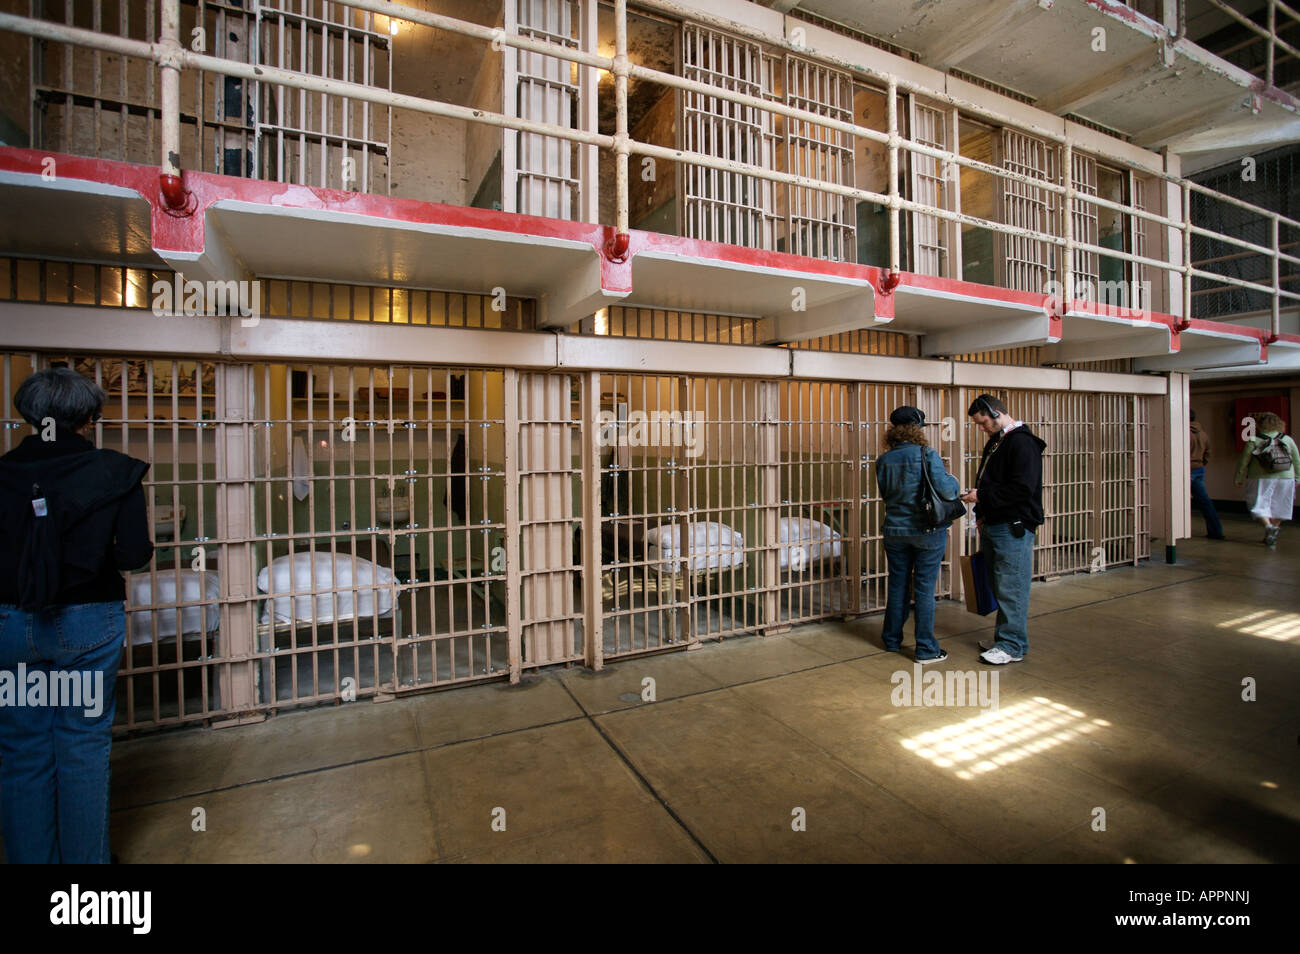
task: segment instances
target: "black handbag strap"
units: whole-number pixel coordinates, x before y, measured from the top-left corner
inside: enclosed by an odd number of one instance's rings
[[[934,493],[933,483],[930,477],[926,452],[928,448],[925,446],[917,445],[920,453],[921,473],[921,483],[920,488],[923,493]]]
[[[921,446],[921,463],[922,485],[923,490],[942,500],[947,500],[937,490],[934,485],[929,470],[925,452],[927,448]]]
[[[952,521],[965,514],[965,508],[958,498],[949,499],[938,493],[930,474],[925,452],[927,448],[921,446],[921,479],[918,490],[918,501],[922,512],[931,514],[936,526]]]

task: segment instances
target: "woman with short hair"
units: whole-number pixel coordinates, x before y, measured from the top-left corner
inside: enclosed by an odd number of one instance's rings
[[[108,863],[110,733],[115,713],[115,681],[125,639],[125,587],[121,572],[147,565],[153,554],[142,482],[149,464],[113,451],[97,449],[88,438],[107,398],[98,385],[64,366],[34,373],[21,384],[13,399],[18,411],[35,432],[0,459],[0,822],[9,863]],[[23,699],[4,697],[5,682]],[[32,687],[43,684],[46,690],[38,696]]]
[[[923,466],[929,468],[930,479],[936,492],[947,500],[956,500],[961,489],[957,479],[948,474],[939,453],[929,446],[923,432],[924,414],[915,407],[903,406],[893,410],[884,440],[890,449],[879,457],[875,469],[877,484],[884,502],[883,545],[888,563],[887,603],[881,637],[887,651],[900,652],[904,626],[911,608],[908,598],[908,585],[912,587],[916,609],[915,638],[917,662],[924,664],[948,658],[934,637],[935,591],[951,521],[932,528],[923,523],[920,502]]]
[[[1234,480],[1235,486],[1245,485],[1246,502],[1251,515],[1263,523],[1265,530],[1263,543],[1270,548],[1275,547],[1283,520],[1291,518],[1293,510],[1296,480],[1300,472],[1300,454],[1293,439],[1285,434],[1286,422],[1273,412],[1262,412],[1254,415],[1256,435],[1247,442],[1240,457]]]

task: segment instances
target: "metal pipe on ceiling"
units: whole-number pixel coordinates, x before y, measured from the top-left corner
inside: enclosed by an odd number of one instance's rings
[[[161,156],[160,191],[169,210],[180,211],[186,207],[187,199],[181,176],[180,155],[180,83],[179,0],[162,0],[160,41],[154,46],[153,57],[158,64],[161,76]]]
[[[628,106],[627,102],[629,78],[627,48],[627,0],[615,0],[615,54],[613,67],[616,103],[616,121],[614,141],[615,156],[616,222],[616,233],[610,250],[610,257],[617,261],[623,259],[627,255],[630,238],[629,227],[629,196],[628,165],[629,155]]]

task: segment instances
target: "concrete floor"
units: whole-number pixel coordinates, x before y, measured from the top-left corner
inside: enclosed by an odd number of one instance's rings
[[[849,861],[1300,862],[1300,528],[1288,526],[1275,553],[1262,547],[1255,527],[1229,518],[1226,543],[1198,539],[1180,545],[1178,566],[1156,562],[1034,585],[1029,657],[999,671],[999,709],[895,707],[890,676],[912,663],[879,647],[880,617],[800,628],[782,636],[737,638],[705,648],[617,663],[596,674],[578,669],[543,673],[518,687],[486,685],[378,704],[363,702],[278,716],[261,725],[219,730],[190,730],[119,742],[114,749],[113,847],[123,862]],[[940,604],[937,627],[950,657],[939,669],[980,669],[975,643],[992,625],[947,601]],[[925,734],[968,722],[949,757]],[[642,679],[655,678],[658,702],[640,702]],[[1245,677],[1257,682],[1257,702],[1241,700]],[[205,809],[206,832],[190,828],[195,808]],[[791,830],[794,809],[806,812],[806,831]],[[1097,808],[1105,809],[1105,831],[1092,829]],[[985,771],[969,770],[982,743]],[[492,828],[496,809],[504,809],[505,831]]]

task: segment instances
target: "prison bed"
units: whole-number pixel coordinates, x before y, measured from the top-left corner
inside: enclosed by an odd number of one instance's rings
[[[601,550],[607,563],[615,556],[613,536],[618,535],[617,555],[625,562],[632,559],[649,561],[659,573],[678,574],[689,559],[689,572],[696,575],[743,565],[746,559],[744,535],[727,525],[717,522],[697,522],[691,525],[691,545],[681,555],[681,524],[662,524],[643,533],[637,528],[606,528]],[[783,569],[824,560],[838,559],[842,554],[842,534],[828,524],[805,517],[782,517],[778,519],[777,537],[779,566]],[[798,558],[796,550],[803,549],[802,561]]]
[[[791,569],[796,572],[815,562],[836,559],[842,555],[842,535],[828,524],[805,517],[781,517],[778,522],[779,565],[782,570]],[[802,548],[802,558],[798,556],[798,549]]]
[[[359,542],[354,551],[329,552],[320,550],[278,557],[260,571],[257,578],[258,591],[266,594],[259,616],[259,633],[265,635],[273,630],[300,629],[356,620],[401,618],[391,589],[397,578],[392,570],[360,555],[369,544]],[[210,558],[207,570],[166,568],[128,575],[128,624],[125,642],[133,647],[153,644],[155,630],[160,643],[175,640],[178,634],[187,642],[197,641],[204,634],[216,634],[220,625],[220,586],[218,573]]]
[[[745,539],[743,534],[723,523],[702,521],[692,524],[692,544],[684,554],[677,554],[681,544],[681,524],[664,523],[644,531],[634,524],[606,523],[602,528],[602,562],[607,565],[615,562],[652,561],[661,573],[678,574],[689,558],[691,573],[721,570],[745,563]],[[782,517],[778,519],[777,537],[779,566],[784,570],[800,562],[795,553],[797,548],[803,548],[803,564],[841,558],[843,550],[842,534],[829,524],[804,517]],[[581,563],[580,532],[575,532],[574,561]]]
[[[682,544],[682,524],[667,523],[654,527],[643,535],[642,542],[644,557],[656,571],[662,574],[678,574],[686,567],[689,573],[696,576],[745,564],[744,536],[721,522],[695,522],[690,525],[690,541],[683,551]]]
[[[655,566],[662,573],[678,574],[689,559],[689,572],[695,575],[723,570],[746,563],[745,537],[725,524],[714,522],[697,522],[691,525],[692,535],[690,547],[681,556],[681,525],[669,524],[660,525],[645,535],[644,546],[645,559],[658,562]],[[827,524],[804,517],[781,517],[778,521],[777,536],[779,565],[781,569],[798,568],[818,561],[836,559],[842,555],[842,538],[840,533]],[[797,554],[801,548],[803,552],[802,559]]]
[[[213,569],[201,571],[190,569],[159,568],[153,573],[137,573],[128,575],[128,623],[126,641],[131,646],[149,645],[153,642],[155,624],[159,642],[174,641],[179,633],[186,642],[196,641],[204,634],[215,634],[219,627],[219,576]]]
[[[394,632],[400,631],[400,610],[393,596],[396,577],[392,569],[362,555],[369,552],[369,543],[359,540],[351,550],[316,550],[277,557],[259,571],[257,585],[260,592],[266,594],[259,617],[258,634],[263,637],[293,630],[332,629],[335,623],[364,623],[376,620],[394,620]]]
[[[601,563],[606,584],[615,588],[615,577],[622,581],[616,588],[640,586],[642,568],[649,570],[656,582],[649,589],[657,589],[661,596],[682,579],[683,570],[696,581],[715,573],[745,564],[744,537],[727,525],[715,522],[698,522],[692,525],[692,546],[681,552],[682,524],[666,523],[651,527],[644,526],[640,520],[626,521],[603,521],[601,529]],[[579,528],[574,531],[573,556],[575,566],[582,563],[581,532]]]

